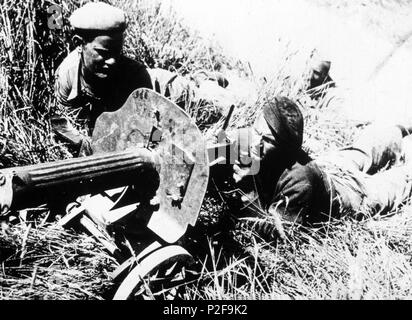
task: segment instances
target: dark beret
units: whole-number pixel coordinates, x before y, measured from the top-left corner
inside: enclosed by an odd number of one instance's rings
[[[267,101],[263,108],[263,115],[270,129],[275,141],[276,145],[281,148],[287,149],[291,151],[297,151],[301,148],[303,140],[303,135],[304,123],[303,116],[298,106],[291,100],[282,96],[276,96],[273,100]]]
[[[81,30],[105,31],[111,32],[118,31],[123,32],[126,28],[126,13],[122,10],[102,2],[90,2],[74,11],[70,17],[69,20],[73,28]]]

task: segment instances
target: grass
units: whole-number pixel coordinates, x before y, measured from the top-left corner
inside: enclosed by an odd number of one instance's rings
[[[211,267],[205,269],[200,281],[191,290],[189,294],[190,298],[215,299],[382,299],[411,299],[410,283],[412,278],[411,269],[410,241],[406,230],[410,228],[410,218],[399,213],[398,221],[391,220],[372,224],[345,221],[333,226],[326,238],[324,234],[312,231],[307,233],[295,232],[289,234],[289,241],[284,244],[278,244],[276,248],[255,236],[246,248],[246,257],[240,258],[235,256],[229,257],[223,252],[218,253],[212,248],[210,258],[215,260]],[[223,257],[227,260],[225,269],[214,267]],[[398,222],[405,228],[398,234],[394,234],[392,227],[399,228]],[[401,238],[408,239],[405,243]]]
[[[212,185],[204,202],[196,227],[190,229],[183,243],[200,263],[200,279],[185,288],[184,296],[188,299],[407,299],[412,297],[412,236],[411,207],[407,205],[398,209],[389,216],[358,222],[347,219],[326,225],[327,235],[319,230],[288,230],[286,242],[270,243],[259,237],[250,225],[238,220],[221,199]],[[50,132],[49,118],[53,104],[53,75],[56,67],[71,48],[67,19],[68,14],[81,3],[75,0],[39,1],[30,0],[23,2],[3,1],[0,5],[0,94],[0,168],[71,157],[66,147],[55,143]],[[284,52],[271,79],[257,79],[248,65],[224,55],[216,44],[205,40],[182,24],[172,12],[162,13],[159,6],[150,2],[113,0],[113,3],[127,10],[131,18],[125,48],[127,55],[140,59],[150,67],[162,67],[186,76],[203,69],[223,71],[230,75],[246,77],[256,88],[257,96],[249,100],[243,92],[238,93],[246,99],[238,103],[230,127],[243,127],[249,125],[267,99],[276,94],[283,94],[300,103],[305,119],[304,147],[312,156],[350,144],[358,130],[352,123],[340,117],[336,111],[339,105],[326,107],[309,99],[302,90],[308,68],[290,74],[290,67],[299,56],[308,53],[289,50],[286,42],[279,42]],[[37,208],[38,218],[31,222],[18,218],[10,225],[2,224],[0,231],[0,299],[104,299],[109,297],[112,289],[108,273],[116,264],[95,241],[85,235],[59,229],[53,224],[46,223],[47,209]],[[54,3],[62,5],[64,17],[63,29],[50,30],[47,26],[45,8]],[[189,110],[206,131],[221,114],[209,112],[210,106],[197,107],[193,110]],[[306,55],[307,65],[311,55]]]
[[[23,222],[3,230],[1,241],[3,253],[7,254],[7,260],[0,274],[0,299],[11,299],[15,300],[28,299],[41,300],[104,299],[103,293],[107,291],[111,284],[108,273],[115,265],[114,259],[104,252],[101,246],[86,235],[78,234],[57,228],[55,224],[48,224],[32,225]]]

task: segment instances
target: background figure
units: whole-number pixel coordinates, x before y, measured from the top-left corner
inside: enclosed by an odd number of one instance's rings
[[[312,99],[318,100],[323,98],[329,88],[335,87],[335,83],[329,74],[331,65],[330,61],[322,60],[314,63],[311,69],[310,77],[308,86],[307,91]]]

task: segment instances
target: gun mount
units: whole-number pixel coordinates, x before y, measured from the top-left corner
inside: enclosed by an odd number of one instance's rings
[[[103,114],[98,118],[93,132],[92,147],[94,154],[118,152],[139,146],[148,148],[156,152],[159,156],[159,163],[157,169],[159,176],[159,186],[156,195],[160,210],[154,211],[147,227],[171,244],[176,241],[184,234],[188,225],[194,225],[196,221],[207,187],[209,172],[209,165],[206,144],[202,135],[193,120],[180,108],[164,97],[148,89],[140,89],[133,92],[122,108],[117,111]]]
[[[123,106],[117,111],[103,113],[96,121],[92,137],[92,145],[93,155],[85,157],[29,166],[0,169],[0,215],[5,215],[12,209],[22,209],[40,205],[51,201],[58,195],[84,196],[81,202],[70,204],[67,208],[67,213],[60,221],[60,225],[69,226],[75,222],[81,225],[100,241],[113,255],[120,249],[108,231],[111,226],[121,222],[128,224],[127,229],[132,235],[135,228],[151,230],[157,237],[148,241],[134,252],[130,259],[122,259],[120,268],[113,275],[114,279],[121,280],[126,276],[125,283],[121,284],[115,298],[128,298],[136,292],[138,285],[142,283],[142,278],[154,270],[171,270],[164,265],[171,263],[176,267],[176,262],[190,258],[190,254],[182,248],[173,244],[183,236],[188,226],[195,225],[208,184],[209,170],[208,154],[204,138],[194,122],[187,113],[169,100],[149,89],[138,89],[131,94]],[[127,271],[131,271],[127,277]]]
[[[185,232],[188,225],[194,225],[207,187],[209,169],[206,146],[201,133],[193,121],[184,111],[167,99],[149,89],[139,89],[132,93],[124,105],[117,111],[104,113],[97,119],[92,138],[93,156],[22,167],[9,168],[0,170],[0,197],[1,211],[3,215],[11,209],[20,209],[45,203],[62,194],[73,194],[77,195],[94,194],[119,187],[133,185],[135,193],[140,196],[139,202],[157,202],[157,209],[153,211],[147,227],[169,243],[176,242]]]

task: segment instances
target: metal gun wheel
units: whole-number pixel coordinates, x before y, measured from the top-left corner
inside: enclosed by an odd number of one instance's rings
[[[120,285],[114,296],[113,300],[128,300],[141,299],[152,300],[156,299],[163,300],[172,300],[178,298],[180,289],[189,281],[188,276],[187,267],[193,263],[193,257],[183,248],[176,245],[163,247],[151,253],[139,262],[125,278]]]

